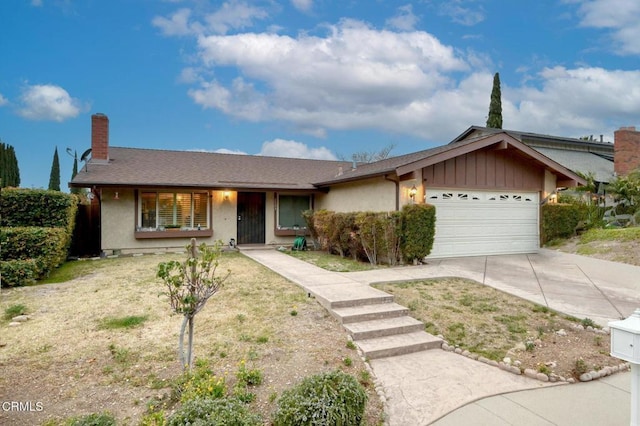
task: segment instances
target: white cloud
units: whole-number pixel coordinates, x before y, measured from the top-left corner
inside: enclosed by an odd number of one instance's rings
[[[608,29],[612,31],[611,37],[612,37],[617,53],[624,55],[635,55],[640,54],[640,43],[638,43],[640,36],[640,3],[636,0],[580,0],[580,5],[578,13],[581,17],[581,25],[585,27]]]
[[[240,150],[233,150],[224,148],[220,148],[213,151],[213,152],[217,153],[226,154],[243,155],[247,155],[249,154],[245,152]]]
[[[452,0],[447,2],[443,2],[440,7],[440,14],[442,15],[449,16],[453,22],[466,26],[472,26],[482,22],[485,18],[485,14],[481,7],[474,9],[464,5],[469,2],[466,0]]]
[[[466,70],[469,65],[450,48],[442,44],[430,34],[420,31],[398,33],[373,29],[359,21],[345,20],[330,28],[327,37],[300,35],[296,39],[285,35],[247,33],[225,36],[198,37],[200,56],[205,67],[235,66],[243,76],[235,79],[229,87],[216,80],[206,82],[188,92],[195,102],[205,107],[218,109],[230,115],[254,121],[269,120],[281,120],[290,122],[299,128],[315,134],[322,134],[322,128],[342,129],[372,126],[380,127],[378,112],[404,108],[411,104],[416,96],[427,96],[453,83],[445,72]]]
[[[397,29],[403,31],[413,31],[419,20],[419,18],[413,13],[413,9],[411,4],[407,4],[398,8],[398,13],[393,17],[386,20],[386,26]]]
[[[1,94],[0,95],[0,107],[5,105],[8,104],[8,100]]]
[[[242,29],[252,27],[254,20],[266,19],[268,15],[266,11],[258,7],[253,6],[243,1],[232,0],[224,3],[219,10],[206,16],[205,19],[208,29],[217,34],[225,34],[232,29]]]
[[[61,122],[67,119],[75,117],[85,108],[79,100],[71,97],[66,90],[61,87],[54,85],[33,85],[24,87],[20,100],[21,107],[17,112],[22,116],[28,119],[35,120],[48,120]]]
[[[293,36],[270,33],[242,33],[226,35],[198,35],[197,40],[198,63],[183,71],[182,80],[193,85],[187,92],[196,104],[219,111],[233,118],[254,122],[281,122],[292,129],[319,138],[327,137],[327,131],[367,129],[414,136],[436,141],[447,141],[471,124],[485,125],[495,67],[487,53],[457,50],[424,31],[396,31],[376,29],[360,21],[345,19],[334,25],[326,25],[326,34],[312,35],[305,33]],[[541,68],[539,63],[536,68],[518,69],[525,74],[518,86],[502,85],[504,127],[508,129],[572,136],[609,133],[620,126],[635,124],[640,106],[640,71],[619,71],[585,66]],[[276,155],[272,150],[307,152],[309,148],[276,140],[267,144],[263,150],[268,155]],[[228,78],[230,68],[235,75]]]
[[[640,109],[640,71],[606,70],[602,68],[588,67],[569,69],[563,67],[546,68],[539,73],[540,87],[521,87],[509,94],[516,109],[508,112],[503,111],[503,119],[512,128],[525,128],[549,134],[561,134],[576,135],[608,133],[621,126],[637,122],[637,113]]]
[[[291,0],[291,4],[298,10],[302,11],[303,12],[308,12],[312,9],[313,5],[313,0]]]
[[[268,141],[263,143],[261,151],[259,155],[280,157],[313,159],[324,160],[336,160],[337,158],[330,150],[325,147],[315,148],[311,148],[303,143],[291,140],[275,139],[272,141]]]
[[[183,8],[178,10],[170,16],[170,18],[161,17],[157,16],[152,19],[152,24],[160,29],[165,36],[182,36],[197,33],[199,32],[200,27],[192,23],[189,23],[189,19],[191,15],[191,10],[187,8]]]
[[[267,18],[268,14],[265,10],[251,5],[243,1],[236,0],[232,0],[223,4],[214,12],[203,15],[202,22],[193,17],[193,11],[188,8],[181,8],[168,17],[157,16],[152,19],[152,25],[160,29],[164,35],[169,36],[203,35],[206,34],[225,34],[231,30],[248,28],[253,26],[254,21]]]

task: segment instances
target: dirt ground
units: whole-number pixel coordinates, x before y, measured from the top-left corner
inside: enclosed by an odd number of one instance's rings
[[[166,297],[160,296],[163,284],[154,277],[158,262],[181,256],[150,255],[142,257],[113,259],[98,262],[111,262],[108,268],[100,267],[94,273],[60,284],[50,284],[1,290],[0,312],[15,304],[25,305],[31,319],[19,326],[9,327],[9,321],[0,319],[0,397],[2,404],[21,403],[20,409],[0,410],[0,425],[21,425],[56,424],[71,416],[110,410],[123,425],[137,425],[149,406],[167,406],[167,413],[176,407],[168,403],[171,390],[169,383],[182,373],[177,361],[177,343],[181,317],[172,314]],[[195,318],[195,357],[207,360],[216,377],[224,377],[229,389],[233,389],[239,365],[244,359],[248,368],[260,369],[264,378],[262,385],[250,389],[257,397],[249,406],[268,422],[278,396],[305,377],[319,372],[341,369],[361,379],[366,367],[355,350],[347,348],[347,333],[317,302],[291,283],[240,255],[232,255],[226,264],[234,271],[223,288]],[[140,326],[128,329],[105,329],[100,326],[105,318],[119,318],[131,315],[147,316],[147,320]],[[367,425],[376,425],[382,415],[381,404],[370,381],[368,389]]]
[[[580,241],[580,237],[575,237],[565,241],[558,245],[549,248],[559,250],[564,252],[578,254],[606,260],[640,266],[640,240],[622,241],[594,241],[583,243]]]

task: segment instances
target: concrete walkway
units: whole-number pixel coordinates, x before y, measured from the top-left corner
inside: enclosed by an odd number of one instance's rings
[[[371,364],[376,375],[383,385],[388,399],[389,424],[393,426],[438,424],[443,425],[627,425],[630,418],[630,374],[622,373],[589,383],[569,385],[554,385],[511,374],[479,362],[441,350],[431,350],[412,354],[372,360]],[[640,304],[640,268],[542,249],[538,254],[432,260],[426,265],[347,273],[337,273],[324,270],[274,250],[243,250],[244,254],[294,282],[316,297],[326,307],[338,300],[374,295],[379,291],[370,287],[371,283],[451,276],[469,278],[509,293],[579,318],[590,318],[605,327],[609,321],[629,316]]]

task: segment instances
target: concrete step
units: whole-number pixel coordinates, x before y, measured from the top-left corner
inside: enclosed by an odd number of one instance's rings
[[[389,303],[393,302],[393,296],[389,294],[373,288],[367,285],[358,285],[339,284],[335,285],[326,285],[320,286],[316,289],[309,289],[323,306],[331,310],[350,307],[375,304]]]
[[[343,324],[374,320],[379,319],[401,317],[409,314],[409,309],[396,303],[380,303],[378,304],[357,306],[351,307],[333,309],[333,315]]]
[[[355,341],[380,337],[403,334],[415,332],[424,330],[424,323],[409,316],[401,316],[403,317],[388,318],[352,323],[344,324],[345,327]]]
[[[441,348],[442,340],[423,331],[405,334],[381,337],[356,341],[356,343],[363,352],[364,356],[369,359],[373,359],[401,355],[432,349]]]

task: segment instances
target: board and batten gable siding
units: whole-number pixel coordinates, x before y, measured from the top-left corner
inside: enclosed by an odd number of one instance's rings
[[[386,212],[396,210],[396,183],[385,179],[381,176],[360,181],[332,185],[328,193],[316,195],[315,202],[315,210],[324,209],[339,212],[372,211]]]
[[[542,168],[538,167],[509,150],[496,150],[486,149],[465,154],[424,168],[423,177],[427,187],[447,187],[485,189],[501,189],[539,191],[544,190],[544,172]]]

